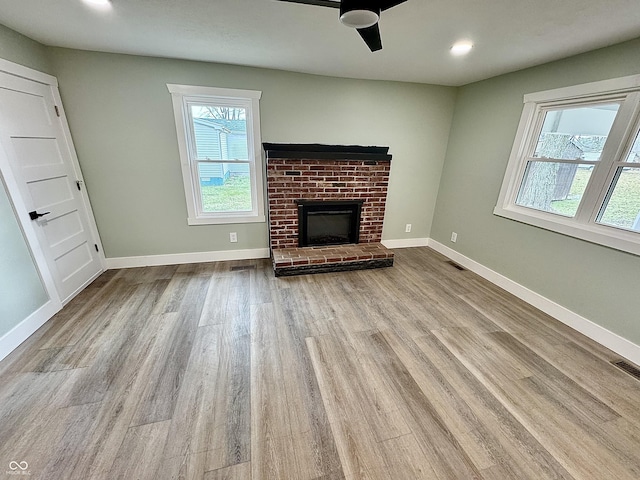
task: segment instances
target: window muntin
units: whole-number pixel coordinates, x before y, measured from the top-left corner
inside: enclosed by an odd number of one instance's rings
[[[262,187],[262,159],[260,147],[258,100],[261,92],[175,85],[167,85],[173,98],[187,204],[189,224],[265,222]]]
[[[525,105],[498,201],[494,214],[640,255],[640,133],[640,75],[526,95]]]
[[[635,140],[627,156],[626,161],[628,163],[640,163],[640,131],[636,136]]]

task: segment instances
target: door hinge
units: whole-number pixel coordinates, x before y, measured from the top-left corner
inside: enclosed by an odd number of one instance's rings
[[[99,249],[97,244],[94,244],[94,245],[96,252],[99,252]]]
[[[81,187],[83,183],[84,182],[80,180],[76,180],[77,189],[80,191],[81,189]]]
[[[54,108],[57,116],[60,117],[60,113],[59,108],[56,104],[54,107]]]

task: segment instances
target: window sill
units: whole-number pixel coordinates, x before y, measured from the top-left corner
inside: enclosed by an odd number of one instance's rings
[[[533,211],[515,206],[495,207],[494,215],[509,219],[586,241],[632,254],[640,256],[640,234],[602,225],[584,224],[577,224],[571,220],[566,220],[559,216],[556,220],[556,215]]]
[[[225,217],[221,216],[213,217],[204,217],[188,218],[187,221],[188,225],[192,226],[197,225],[205,225],[228,224],[257,223],[265,223],[266,219],[264,215],[259,215],[257,216],[231,216]]]

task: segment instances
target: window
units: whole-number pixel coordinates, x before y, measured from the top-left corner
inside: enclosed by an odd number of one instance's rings
[[[243,90],[227,89],[167,84],[172,97],[187,206],[189,225],[231,223],[265,222],[264,212],[262,160],[259,119],[259,99],[262,92]]]
[[[500,194],[494,214],[635,254],[640,255],[640,75],[525,95],[523,111]]]

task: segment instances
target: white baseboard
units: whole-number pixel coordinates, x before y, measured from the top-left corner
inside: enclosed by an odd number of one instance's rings
[[[239,260],[266,258],[270,258],[270,252],[269,248],[258,248],[256,249],[228,250],[218,251],[172,254],[140,256],[106,258],[106,268],[111,269],[169,265],[218,261]],[[429,238],[412,238],[410,239],[402,239],[382,240],[382,244],[389,248],[399,248],[427,246]]]
[[[442,244],[429,238],[428,246],[491,282],[588,337],[636,364],[640,364],[640,346],[634,343],[541,295],[502,275]]]
[[[207,262],[266,258],[270,258],[270,252],[268,248],[259,248],[255,249],[229,250],[217,251],[156,255],[125,257],[106,258],[106,265],[107,269],[131,268],[136,267],[170,265]]]
[[[0,361],[4,358],[22,343],[45,323],[59,311],[62,307],[60,303],[49,300],[47,303],[34,312],[8,332],[3,335],[0,339]]]
[[[398,248],[418,247],[423,246],[427,246],[429,239],[427,238],[410,238],[406,239],[396,239],[382,240],[381,243],[386,247],[391,249]]]

